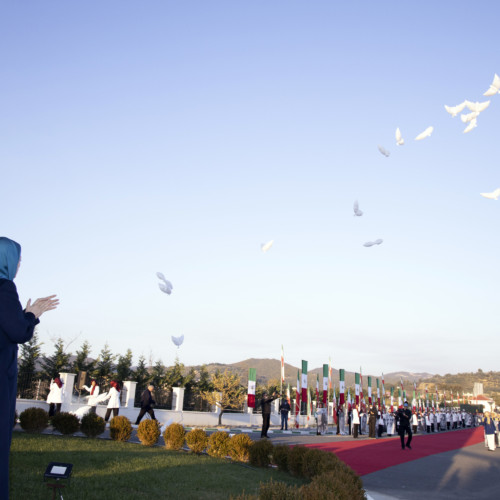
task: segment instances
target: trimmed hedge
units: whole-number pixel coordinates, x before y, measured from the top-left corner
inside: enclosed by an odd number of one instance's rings
[[[288,445],[284,444],[279,444],[274,446],[272,454],[272,463],[276,465],[280,471],[288,471],[288,461],[291,449]]]
[[[112,418],[110,422],[110,436],[112,440],[119,441],[128,441],[132,434],[132,426],[130,421],[127,417],[123,416],[117,416]]]
[[[75,433],[79,430],[80,424],[78,417],[76,415],[66,412],[57,412],[51,419],[51,423],[54,428],[58,431],[64,435],[71,435]]]
[[[157,443],[161,433],[159,421],[150,419],[146,419],[141,422],[140,423],[137,430],[137,435],[142,444],[146,446],[153,446]]]
[[[165,448],[172,450],[179,450],[183,448],[185,440],[186,433],[184,428],[181,424],[175,423],[171,423],[165,430],[163,435],[165,443]]]
[[[47,428],[49,420],[48,412],[47,412],[40,408],[35,407],[31,407],[23,411],[20,415],[20,424],[22,429],[29,433],[40,433]]]
[[[262,439],[253,443],[249,450],[249,462],[251,465],[263,467],[268,467],[271,462],[271,456],[273,452],[273,445],[270,440]]]
[[[81,430],[87,437],[94,438],[103,433],[105,429],[105,422],[103,418],[92,412],[88,412],[82,417],[80,425]]]
[[[244,462],[248,461],[249,457],[249,452],[250,448],[254,443],[246,433],[243,433],[234,435],[230,438],[229,449],[229,454],[232,459],[236,461]]]
[[[186,438],[186,443],[193,453],[200,454],[204,451],[207,446],[208,442],[208,437],[206,433],[203,429],[194,429],[187,433]]]
[[[227,456],[229,452],[230,440],[229,433],[222,431],[217,431],[209,436],[208,441],[207,453],[213,457],[223,458]]]

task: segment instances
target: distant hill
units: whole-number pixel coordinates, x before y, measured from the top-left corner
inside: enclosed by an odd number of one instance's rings
[[[249,368],[255,368],[257,375],[257,384],[267,385],[271,381],[275,381],[279,384],[281,373],[281,362],[277,359],[265,359],[252,358],[232,364],[224,364],[216,363],[204,365],[211,374],[217,370],[223,371],[227,369],[238,374],[245,385],[248,380],[248,372]],[[384,374],[385,386],[399,385],[401,377],[404,382],[413,384],[414,380],[418,382],[434,376],[427,372],[418,373],[406,372],[405,371]],[[297,373],[301,368],[289,364],[285,362],[285,384],[288,384],[292,387],[296,386],[297,378]],[[323,367],[308,369],[308,377],[310,385],[313,386],[317,375],[320,377],[320,385],[322,387]],[[355,377],[354,372],[345,371],[345,375],[346,387],[354,386]],[[339,373],[339,369],[333,369],[333,378],[336,386],[338,389]],[[374,376],[372,374],[372,387],[376,387],[376,380],[377,376],[381,380],[381,374]],[[367,386],[367,378],[369,374],[363,374],[363,386]],[[193,367],[198,372],[202,365],[192,366],[186,367],[186,371]]]

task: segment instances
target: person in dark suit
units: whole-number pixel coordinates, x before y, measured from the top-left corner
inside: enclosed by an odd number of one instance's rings
[[[288,417],[290,410],[291,412],[291,407],[287,399],[283,398],[279,407],[279,409],[281,416],[281,430],[286,429],[284,430],[288,430]]]
[[[17,386],[17,360],[18,344],[25,343],[32,338],[35,326],[39,323],[39,318],[44,312],[57,308],[58,302],[55,295],[35,300],[32,304],[29,299],[24,311],[19,300],[16,287],[13,281],[18,271],[21,261],[21,246],[12,240],[0,236],[0,409],[0,496],[1,500],[7,500],[9,496],[9,457],[15,413]]]
[[[157,403],[153,399],[152,395],[154,388],[153,384],[149,384],[147,388],[143,392],[141,396],[141,409],[136,421],[135,424],[138,425],[145,414],[148,413],[151,417],[152,420],[156,420],[152,405]]]
[[[275,392],[272,396],[268,396],[267,392],[264,392],[261,400],[260,404],[262,411],[262,416],[263,420],[261,434],[261,438],[265,437],[268,438],[267,433],[270,425],[271,403],[273,401],[278,397]]]
[[[398,410],[397,415],[399,419],[399,433],[401,441],[401,446],[404,451],[405,447],[405,432],[408,436],[406,444],[406,448],[411,449],[412,433],[411,426],[412,412],[409,408],[409,405],[407,401],[405,401],[403,407]]]

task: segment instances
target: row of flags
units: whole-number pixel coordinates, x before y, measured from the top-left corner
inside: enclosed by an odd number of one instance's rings
[[[302,360],[302,369],[297,371],[296,398],[295,416],[297,422],[302,409],[310,416],[312,409],[312,392],[308,383],[308,361]],[[339,369],[339,406],[366,403],[363,391],[363,374],[360,366],[360,372],[355,374],[354,400],[352,400],[349,389],[345,395],[345,369]],[[316,402],[326,405],[329,401],[329,393],[333,393],[334,408],[337,406],[336,390],[333,381],[333,370],[330,359],[328,364],[323,364],[322,383],[321,385],[318,374],[316,378]],[[376,377],[376,396],[372,392],[372,376],[367,377],[367,390],[368,405],[376,404],[385,408],[386,393],[384,375],[380,379]],[[437,387],[435,392],[429,399],[429,392],[426,386],[425,391],[425,400],[420,393],[417,399],[417,385],[414,380],[413,384],[412,405],[414,410],[418,408],[435,408],[439,403],[439,393]],[[248,381],[248,396],[247,403],[250,408],[255,408],[256,369],[250,367]],[[401,406],[403,402],[407,400],[407,394],[401,377],[398,392],[397,407]],[[280,394],[284,394],[283,389],[285,378],[284,352],[282,345],[281,354],[281,389]],[[390,411],[393,412],[395,403],[394,387],[390,388]],[[290,385],[288,384],[286,391],[286,398],[291,405]],[[450,393],[451,404],[455,404],[455,399],[451,390]],[[456,403],[460,404],[460,397],[457,390]],[[443,400],[447,400],[446,390],[443,394]],[[463,403],[466,404],[466,396],[462,394]]]

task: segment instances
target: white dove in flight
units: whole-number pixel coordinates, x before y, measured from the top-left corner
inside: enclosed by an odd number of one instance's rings
[[[488,193],[480,193],[480,195],[484,197],[484,198],[498,200],[498,199],[500,196],[500,188],[498,188],[493,191],[494,192]]]
[[[184,339],[184,335],[179,336],[181,337],[177,337],[171,336],[171,338],[174,344],[179,348],[182,343],[183,343]]]
[[[359,206],[357,199],[354,203],[353,207],[354,211],[354,216],[362,216],[364,212],[359,209]]]
[[[479,115],[480,113],[476,111],[466,114],[461,114],[461,120],[463,123],[467,123],[474,119],[476,119]]]
[[[170,295],[173,289],[173,286],[171,282],[166,279],[164,275],[160,272],[156,272],[157,277],[164,283],[159,283],[158,285],[161,291],[169,295]]]
[[[388,157],[390,156],[390,152],[383,147],[379,145],[378,144],[378,149],[380,153],[386,157]]]
[[[365,242],[363,245],[365,247],[370,247],[375,245],[379,245],[384,242],[383,241],[382,239],[378,239],[372,242],[372,241]]]
[[[452,117],[456,117],[458,114],[458,113],[462,112],[466,105],[467,101],[465,101],[460,104],[452,107],[446,105],[444,106],[446,110]]]
[[[500,77],[496,74],[495,73],[494,78],[494,79],[488,90],[482,95],[486,96],[492,96],[500,92]]]
[[[404,140],[402,137],[401,132],[399,128],[399,126],[396,130],[395,135],[395,137],[397,145],[404,145]]]
[[[475,112],[479,112],[479,113],[485,110],[490,104],[490,100],[482,102],[474,102],[466,101],[466,105],[469,110]]]
[[[433,126],[430,126],[427,128],[414,139],[418,141],[431,136],[432,132],[433,132],[434,128]]]
[[[468,124],[466,128],[464,129],[463,133],[467,133],[477,127],[477,118],[473,118]]]
[[[261,245],[261,251],[264,253],[266,253],[272,246],[274,242],[274,240],[270,240],[270,241],[266,243]]]

